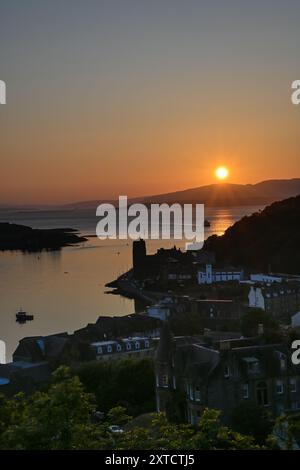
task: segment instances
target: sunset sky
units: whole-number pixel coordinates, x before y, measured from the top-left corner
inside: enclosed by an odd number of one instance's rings
[[[300,177],[300,108],[291,104],[291,82],[300,78],[300,2],[296,0],[225,1],[176,0],[0,0],[0,78],[7,84],[7,105],[0,105],[0,203],[52,203],[111,198],[123,193],[132,196],[167,192],[216,182],[215,168],[222,165],[230,168],[229,183],[253,183],[266,179]]]

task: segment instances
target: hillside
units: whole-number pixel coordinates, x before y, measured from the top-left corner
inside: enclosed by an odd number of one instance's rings
[[[247,205],[264,205],[269,204],[275,201],[299,195],[300,193],[300,178],[286,180],[269,180],[254,184],[247,184],[245,185],[225,183],[208,185],[176,192],[147,196],[143,196],[134,198],[129,202],[140,202],[148,204],[153,203],[202,203],[207,206],[214,207],[220,206],[225,207]],[[103,201],[99,200],[72,203],[64,206],[64,208],[81,209],[94,209],[102,202],[114,202],[112,201]]]
[[[273,203],[262,211],[243,218],[232,226],[228,228],[223,236],[212,236],[207,239],[203,249],[215,252],[217,263],[236,265],[241,265],[257,270],[296,274],[300,274],[300,196]]]

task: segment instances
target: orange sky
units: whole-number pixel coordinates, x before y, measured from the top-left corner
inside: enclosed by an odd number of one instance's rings
[[[92,2],[90,8],[83,9],[84,2],[74,0],[72,15],[57,1],[45,3],[29,0],[25,6],[19,3],[17,9],[8,2],[3,10],[4,26],[0,32],[0,40],[4,47],[0,77],[7,83],[7,105],[0,107],[0,152],[1,162],[0,185],[0,203],[52,203],[111,198],[124,194],[131,196],[168,192],[215,182],[214,170],[219,165],[226,165],[230,170],[229,183],[254,183],[266,179],[299,177],[300,121],[300,107],[292,106],[290,98],[290,85],[300,72],[300,39],[296,14],[290,15],[282,4],[272,8],[272,13],[258,2],[241,10],[219,2],[219,16],[209,2],[201,10],[197,2],[188,8],[174,0],[172,11],[155,2],[147,6],[129,1],[126,7],[107,6],[100,9],[98,2]]]

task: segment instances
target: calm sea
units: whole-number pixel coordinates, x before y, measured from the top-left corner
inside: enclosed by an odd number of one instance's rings
[[[28,254],[17,252],[0,252],[0,339],[6,341],[8,362],[20,339],[26,336],[43,335],[66,331],[71,333],[91,322],[95,322],[100,315],[119,316],[134,312],[134,301],[107,293],[106,284],[131,267],[131,241],[101,241],[96,238],[90,238],[88,242],[79,246],[65,248],[59,251]],[[48,228],[69,227],[78,229],[84,235],[94,234],[97,221],[95,215],[88,211],[0,211],[0,222],[7,221],[27,225],[36,228]],[[211,223],[211,227],[206,229],[205,236],[222,233],[237,220],[260,209],[260,206],[206,209],[206,217]],[[15,322],[15,313],[21,308],[34,315],[34,321],[21,326]],[[175,244],[167,241],[149,241],[147,245],[148,253],[154,253],[160,246],[168,247]],[[184,248],[185,242],[176,242],[176,246]]]

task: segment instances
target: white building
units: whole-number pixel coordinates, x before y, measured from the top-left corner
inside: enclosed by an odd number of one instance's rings
[[[296,314],[291,317],[291,326],[294,327],[299,327],[300,325],[300,312],[297,312]]]
[[[265,298],[262,291],[261,287],[251,286],[250,289],[248,296],[249,303],[249,307],[254,308],[258,308],[264,310],[265,310]]]
[[[147,356],[152,354],[154,350],[153,341],[148,337],[131,337],[129,338],[125,338],[118,340],[114,340],[102,341],[91,343],[91,347],[94,351],[97,360],[106,360],[117,359],[126,356]]]
[[[283,278],[277,275],[271,275],[260,273],[256,273],[258,274],[250,274],[250,280],[254,282],[269,283],[277,282],[281,283],[283,280]]]
[[[206,264],[206,267],[198,271],[197,276],[198,284],[210,284],[220,282],[241,281],[243,277],[243,270],[223,269],[217,269],[213,268],[211,264]]]
[[[171,313],[171,311],[170,307],[166,305],[157,304],[151,306],[146,309],[148,315],[154,318],[157,318],[163,321],[166,321],[170,315]]]

